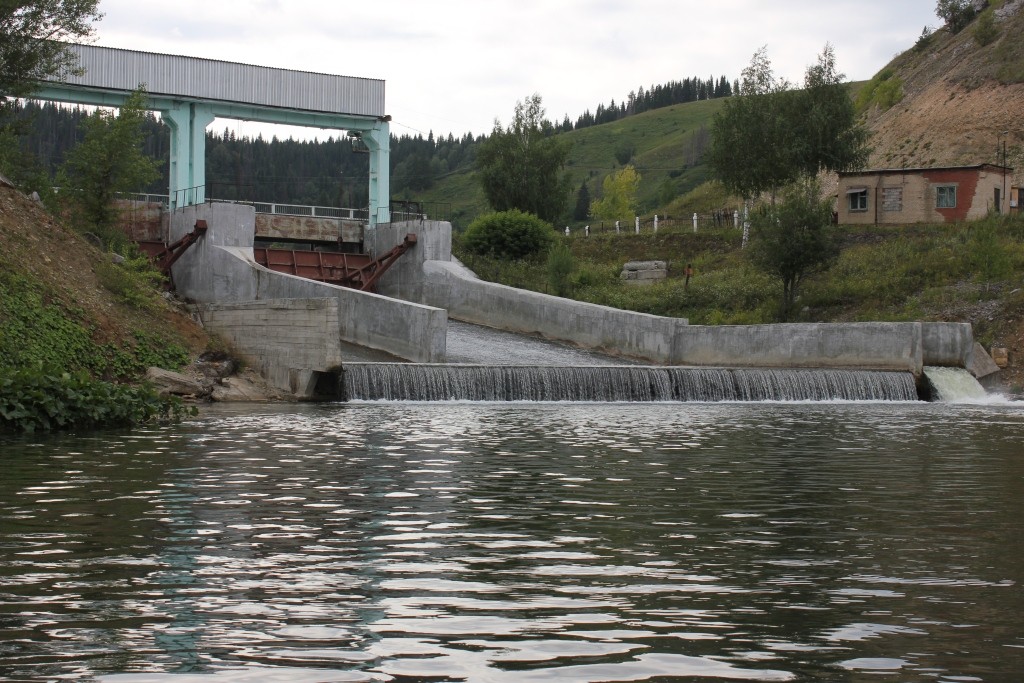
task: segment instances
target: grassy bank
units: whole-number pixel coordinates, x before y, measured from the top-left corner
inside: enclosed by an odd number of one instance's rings
[[[143,387],[125,387],[126,383],[137,383],[149,365],[178,370],[209,343],[204,333],[187,318],[174,311],[162,297],[159,279],[143,257],[121,259],[96,247],[13,188],[0,188],[0,432],[114,426],[182,414],[179,406],[162,401]]]
[[[985,345],[1012,346],[1019,337],[1024,305],[1021,274],[1024,270],[1024,218],[994,217],[970,224],[897,227],[875,226],[837,228],[844,246],[838,263],[827,272],[809,277],[800,290],[797,321],[894,321],[925,320],[967,321],[974,324],[976,338]],[[744,254],[741,231],[733,228],[703,229],[696,233],[682,226],[637,235],[630,233],[563,236],[573,255],[570,298],[658,315],[688,318],[692,324],[748,324],[777,322],[782,284],[754,268]],[[456,254],[483,279],[550,294],[545,258],[510,262],[466,254],[456,244]],[[670,270],[667,279],[647,287],[627,284],[618,278],[623,264],[631,260],[665,260]],[[686,288],[683,268],[692,262],[695,274]]]

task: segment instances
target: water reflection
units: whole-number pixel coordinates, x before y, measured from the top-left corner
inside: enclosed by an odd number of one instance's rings
[[[1017,407],[922,404],[601,405],[377,404],[373,405],[219,408],[183,427],[87,437],[40,437],[2,442],[7,468],[0,489],[0,677],[11,680],[67,679],[117,681],[268,681],[466,680],[470,681],[835,680],[866,674],[898,680],[1004,680],[1024,668],[1021,532],[1017,512],[1023,489],[1024,416]]]

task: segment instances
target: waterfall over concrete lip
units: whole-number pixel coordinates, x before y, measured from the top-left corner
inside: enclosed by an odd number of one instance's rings
[[[975,377],[966,369],[954,367],[924,366],[923,371],[924,378],[930,390],[933,400],[948,403],[995,403],[1008,402],[1006,398],[998,394],[988,394]]]
[[[813,401],[914,401],[918,399],[914,378],[910,372],[859,370],[719,368],[620,365],[563,366],[383,363],[348,363],[344,368],[341,391],[343,400],[427,401],[634,402]]]

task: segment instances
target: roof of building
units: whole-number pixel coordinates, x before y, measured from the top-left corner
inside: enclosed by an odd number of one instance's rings
[[[929,171],[974,170],[990,169],[1000,172],[1012,173],[1014,169],[1011,167],[988,163],[954,166],[930,167],[918,167],[878,169],[866,169],[854,171],[842,171],[838,173],[839,177],[866,175],[877,175],[896,174],[919,173]]]
[[[62,74],[51,81],[86,87],[130,92],[142,86],[151,95],[210,100],[283,108],[304,111],[381,117],[384,113],[384,80],[334,75],[259,66],[216,60],[76,44],[67,46],[78,57],[82,72]]]

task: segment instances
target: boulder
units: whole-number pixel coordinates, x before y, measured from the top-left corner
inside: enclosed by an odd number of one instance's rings
[[[156,367],[149,367],[146,373],[146,378],[156,389],[160,395],[190,396],[198,398],[210,395],[210,389],[201,382],[186,375]]]

